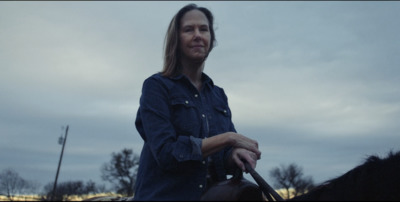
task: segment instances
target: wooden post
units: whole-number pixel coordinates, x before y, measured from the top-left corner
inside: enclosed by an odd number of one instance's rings
[[[54,184],[53,189],[51,200],[52,201],[54,201],[54,198],[56,193],[56,189],[58,177],[61,164],[64,150],[65,145],[67,137],[69,126],[67,125],[65,132],[65,137],[64,139],[61,153],[58,165],[58,167],[56,175]]]

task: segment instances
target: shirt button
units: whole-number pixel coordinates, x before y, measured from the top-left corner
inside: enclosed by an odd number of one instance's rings
[[[202,161],[202,164],[205,164],[205,161]]]
[[[225,110],[222,112],[227,113],[227,111]]]
[[[193,95],[197,98],[198,96],[198,94]]]
[[[206,115],[202,114],[202,117],[205,118],[205,116]]]
[[[189,100],[188,102],[186,99],[185,104],[189,104]]]
[[[203,188],[203,185],[201,184],[200,183],[199,188]]]

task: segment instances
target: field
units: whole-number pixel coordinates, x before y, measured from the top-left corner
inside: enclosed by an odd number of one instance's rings
[[[109,196],[117,196],[121,197],[121,195],[113,193],[101,193],[97,194],[94,194],[78,196],[78,195],[69,197],[69,201],[82,201],[82,200],[94,197]],[[38,195],[19,195],[12,198],[12,201],[40,201],[41,197]],[[6,196],[0,195],[0,201],[10,201]]]
[[[68,201],[82,201],[82,200],[94,197],[123,197],[122,195],[113,193],[100,193],[98,194],[80,195],[69,196]],[[38,195],[19,195],[12,198],[12,201],[40,201],[41,197]],[[286,197],[286,191],[282,189],[276,190],[278,193],[280,195],[285,199]],[[6,196],[0,195],[0,201],[10,201]]]

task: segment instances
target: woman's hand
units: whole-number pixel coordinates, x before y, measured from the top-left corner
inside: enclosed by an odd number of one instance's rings
[[[231,162],[236,164],[241,170],[246,172],[247,173],[249,172],[245,169],[245,165],[244,164],[246,160],[254,170],[255,169],[257,162],[258,158],[259,159],[255,153],[246,149],[240,148],[234,148],[231,155]]]
[[[228,132],[221,134],[203,139],[202,142],[202,146],[201,150],[204,158],[214,153],[219,151],[224,148],[228,146],[232,146],[234,148],[242,148],[252,152],[256,155],[256,159],[260,159],[261,155],[261,153],[258,149],[258,145],[257,141],[253,140],[242,135],[234,132]]]
[[[258,148],[258,142],[240,134],[232,132],[228,132],[227,134],[228,134],[231,140],[231,146],[235,148],[242,148],[248,150],[252,152],[257,156],[256,160],[261,158],[261,153]]]

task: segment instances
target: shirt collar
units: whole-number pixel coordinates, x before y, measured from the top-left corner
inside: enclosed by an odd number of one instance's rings
[[[204,86],[213,87],[214,85],[213,81],[208,75],[203,72],[202,75],[202,81]],[[175,76],[170,79],[176,80],[187,79],[188,81],[188,78],[183,74],[181,73],[176,76]]]

